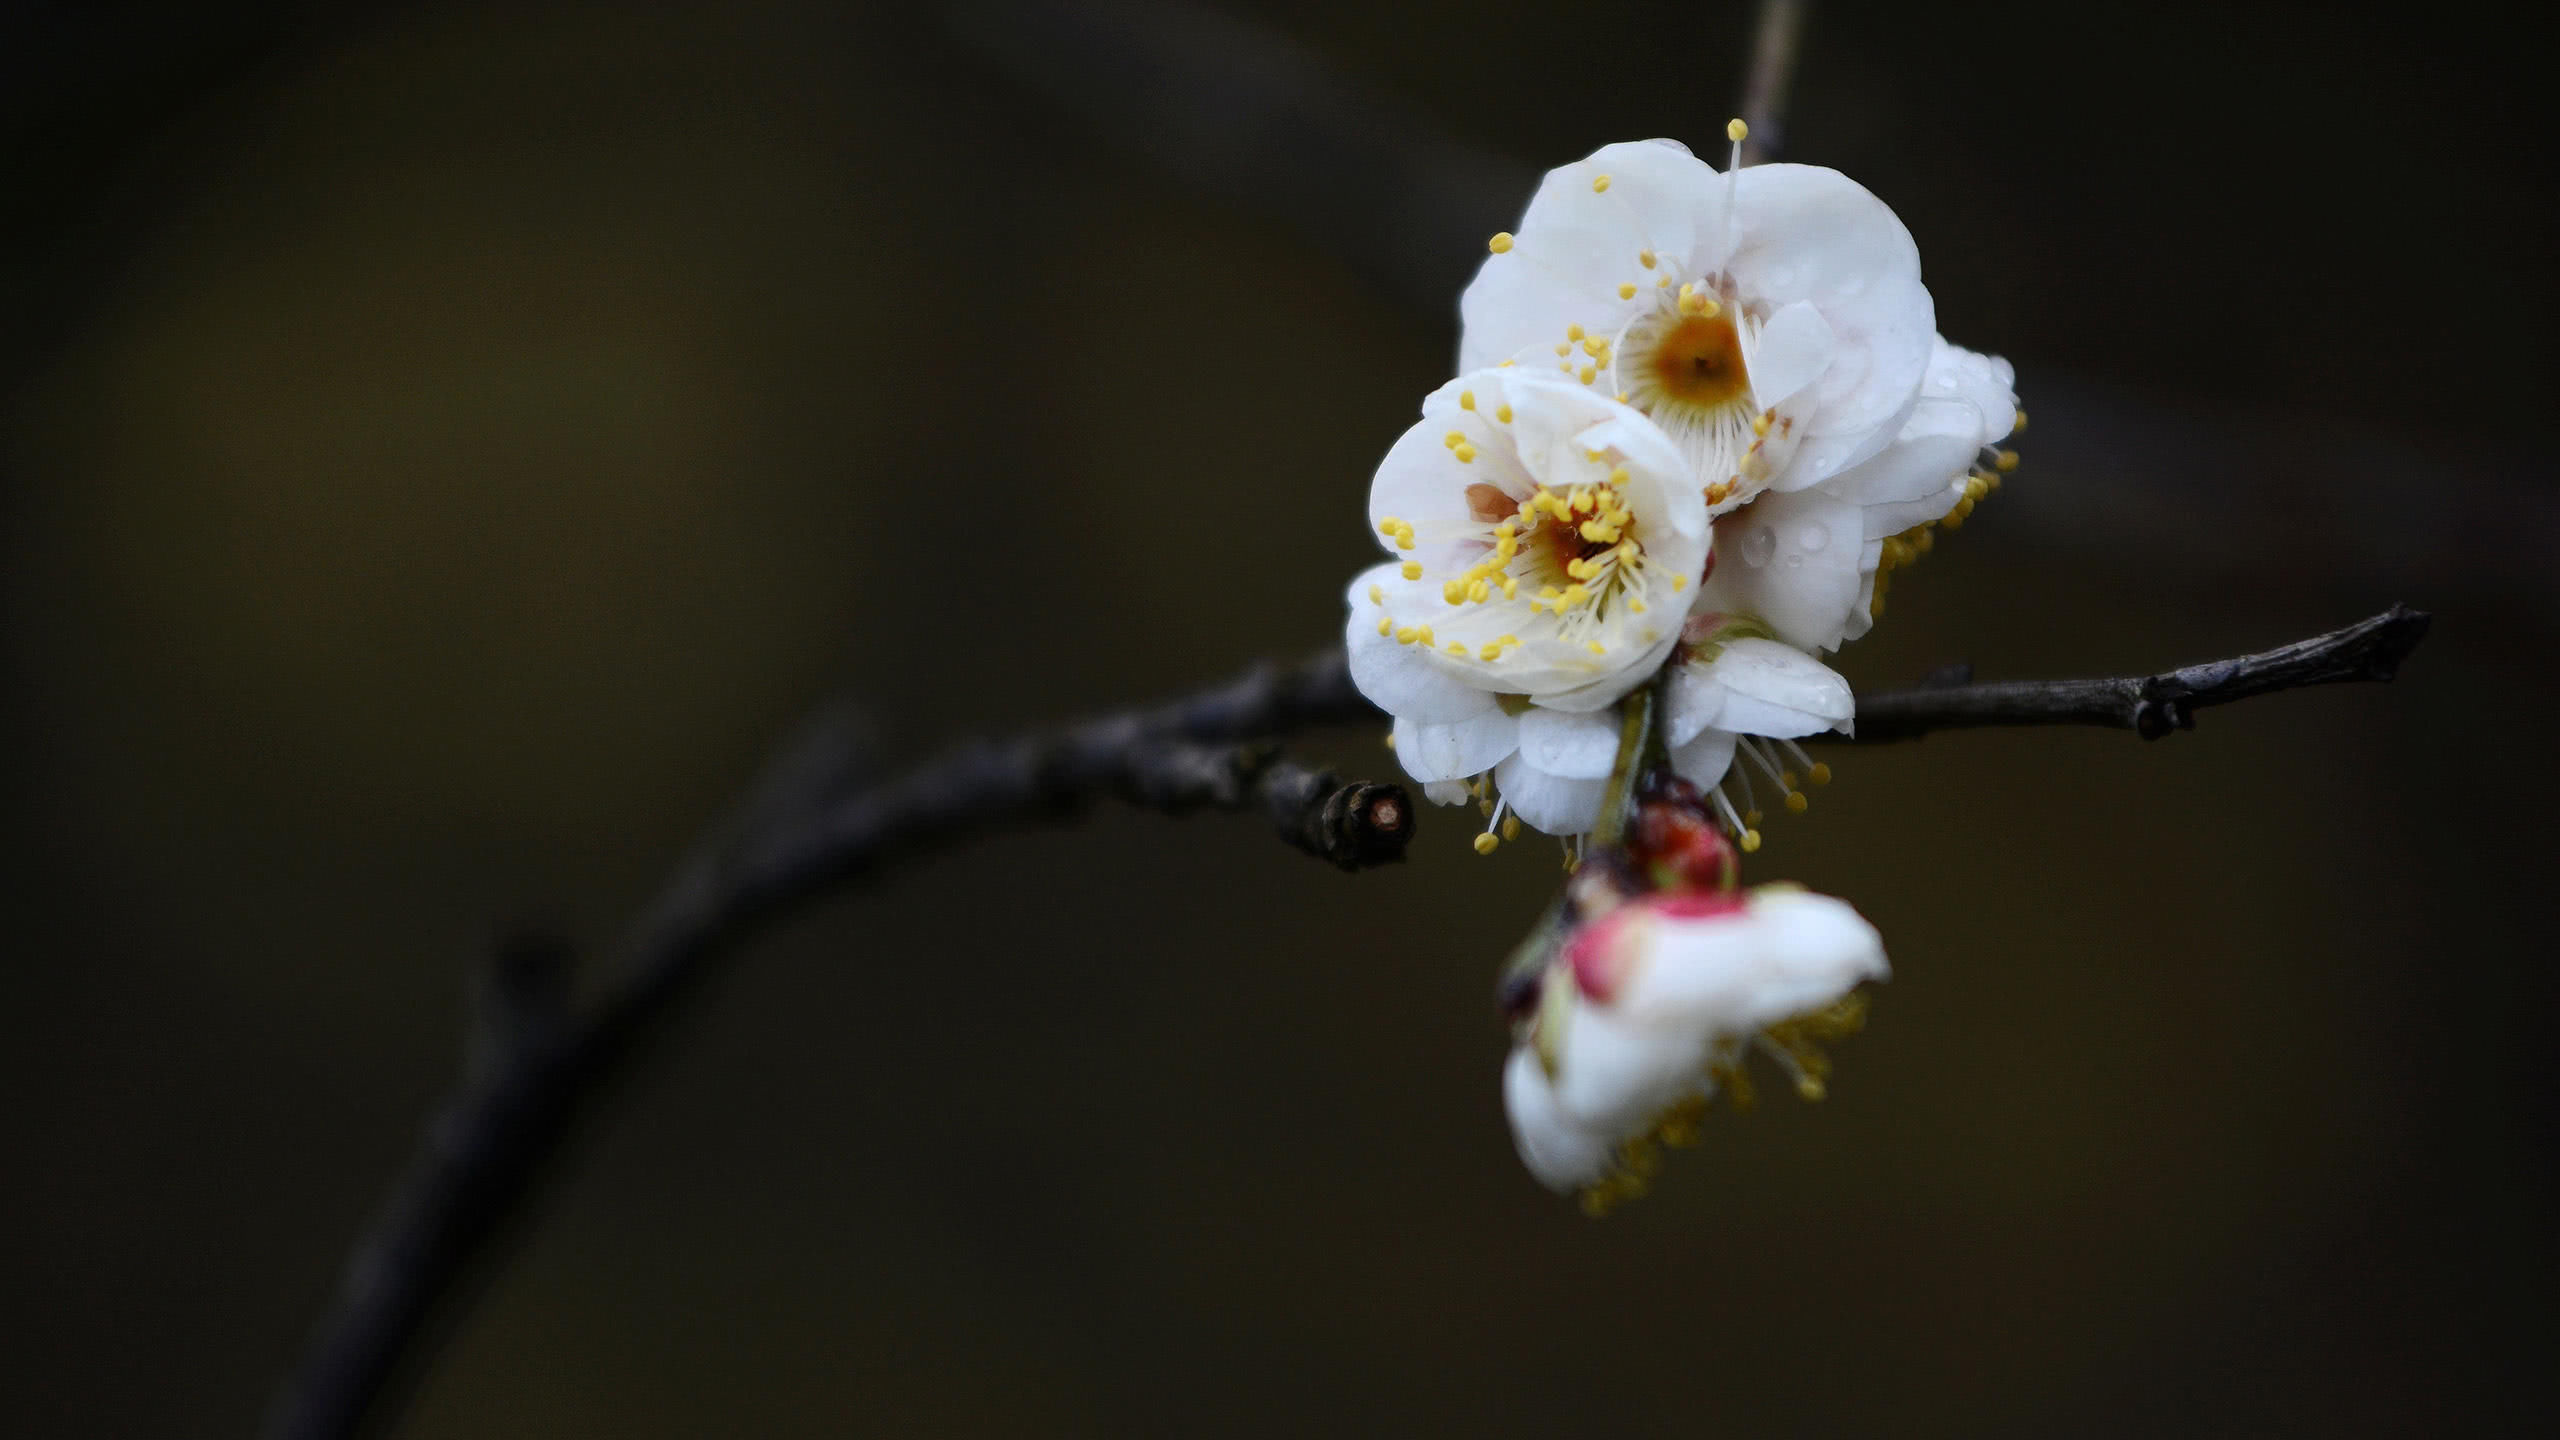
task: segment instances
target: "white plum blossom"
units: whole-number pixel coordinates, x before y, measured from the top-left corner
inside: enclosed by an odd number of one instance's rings
[[[1849,904],[1788,886],[1773,885],[1739,893],[1644,896],[1619,903],[1565,936],[1520,1018],[1503,1079],[1506,1105],[1520,1157],[1537,1180],[1560,1192],[1580,1191],[1595,1213],[1641,1191],[1658,1158],[1657,1143],[1692,1144],[1709,1100],[1721,1091],[1739,1106],[1750,1099],[1743,1063],[1754,1050],[1774,1058],[1806,1099],[1821,1099],[1830,1066],[1818,1043],[1854,1032],[1864,1016],[1856,986],[1889,974],[1881,937]]]
[[[1770,637],[1764,628],[1744,617],[1702,610],[1690,615],[1666,679],[1661,717],[1673,770],[1703,791],[1746,852],[1759,849],[1757,791],[1750,774],[1755,768],[1793,812],[1808,808],[1801,784],[1827,784],[1829,766],[1811,760],[1793,741],[1825,731],[1853,733],[1855,701],[1846,679],[1802,650]],[[1721,787],[1731,771],[1744,799],[1738,808]]]
[[[1675,439],[1715,514],[1745,504],[1764,490],[1793,491],[1833,477],[1884,450],[1908,420],[1933,351],[1934,310],[1911,235],[1883,201],[1835,170],[1786,163],[1716,171],[1673,140],[1616,143],[1547,174],[1515,233],[1494,236],[1491,255],[1462,298],[1462,369],[1505,362],[1562,373],[1639,408]]]
[[[1515,234],[1503,233],[1463,300],[1462,364],[1550,368],[1632,404],[1674,436],[1726,538],[1714,589],[1699,596],[1700,607],[1760,617],[1789,645],[1827,651],[1864,632],[1872,617],[1875,576],[1895,561],[1887,540],[1937,520],[1996,481],[1967,474],[1981,450],[2011,432],[2017,412],[2007,363],[1954,348],[1935,334],[1935,313],[1911,235],[1882,201],[1835,170],[1797,165],[1739,166],[1738,161],[1721,174],[1669,139],[1615,144],[1547,174]]]
[[[1899,561],[1926,530],[1996,485],[1996,471],[1975,468],[1985,451],[2014,430],[2018,414],[2009,362],[1956,347],[1937,339],[1920,396],[1891,444],[1874,456],[1820,483],[1793,491],[1768,493],[1718,519],[1717,563],[1695,602],[1700,608],[1756,616],[1786,643],[1807,650],[1830,650],[1864,634],[1873,623],[1876,576]],[[1994,464],[2014,463],[2014,456],[2001,452]]]
[[[1425,399],[1422,419],[1391,448],[1372,482],[1370,519],[1393,559],[1359,575],[1350,588],[1346,642],[1352,676],[1366,697],[1395,717],[1398,757],[1417,781],[1461,781],[1495,770],[1525,751],[1567,767],[1556,775],[1578,779],[1587,757],[1550,749],[1543,737],[1565,717],[1580,716],[1608,730],[1613,754],[1615,721],[1596,714],[1651,677],[1680,639],[1687,605],[1712,543],[1703,500],[1667,437],[1639,413],[1572,382],[1496,368],[1466,374]],[[1522,759],[1497,777],[1507,787],[1518,779],[1531,824],[1547,815],[1531,760]]]

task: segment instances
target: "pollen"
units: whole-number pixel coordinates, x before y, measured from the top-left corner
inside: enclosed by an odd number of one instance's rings
[[[1605,193],[1609,188],[1613,177],[1607,174],[1602,174],[1595,177],[1592,182],[1592,188],[1595,193]]]
[[[1650,269],[1656,268],[1658,257],[1654,251],[1648,249],[1640,251],[1638,258],[1640,264],[1643,268]]]
[[[1632,283],[1622,283],[1618,288],[1619,297],[1623,300],[1632,299],[1636,292],[1637,286]]]
[[[1495,412],[1495,417],[1498,422],[1507,424],[1513,420],[1513,409],[1506,403],[1498,406]]]
[[[1460,407],[1465,410],[1473,411],[1476,407],[1476,402],[1472,391],[1462,391],[1459,398]]]
[[[1478,834],[1472,842],[1475,852],[1480,855],[1491,855],[1500,843],[1500,838],[1490,830]]]
[[[1408,581],[1420,580],[1423,572],[1423,567],[1419,561],[1408,560],[1402,564],[1401,571],[1402,577]]]
[[[2017,451],[2005,449],[1994,451],[1994,466],[1999,472],[2006,473],[2015,471],[2021,461]]]
[[[1749,127],[1740,117],[1729,120],[1725,128],[1728,141],[1739,144],[1748,138]]]
[[[1471,463],[1476,457],[1479,452],[1471,443],[1462,443],[1452,449],[1455,457],[1460,463]]]
[[[1490,237],[1488,244],[1489,251],[1494,254],[1505,254],[1512,250],[1514,243],[1514,236],[1509,232],[1499,232]]]

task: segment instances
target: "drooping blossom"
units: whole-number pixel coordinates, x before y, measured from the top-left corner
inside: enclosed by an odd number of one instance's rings
[[[1819,1044],[1854,1032],[1864,1017],[1859,984],[1886,978],[1888,968],[1879,934],[1845,902],[1773,884],[1742,892],[1640,893],[1608,906],[1570,930],[1536,980],[1516,993],[1515,1043],[1504,1072],[1505,1101],[1519,1155],[1538,1181],[1560,1192],[1578,1192],[1594,1214],[1644,1190],[1664,1144],[1693,1144],[1709,1101],[1721,1092],[1738,1106],[1750,1100],[1744,1063],[1754,1051],[1774,1059],[1808,1100],[1822,1098],[1830,1066]]]

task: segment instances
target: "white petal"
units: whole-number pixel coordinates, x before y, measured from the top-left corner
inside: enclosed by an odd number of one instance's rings
[[[1685,743],[1672,747],[1671,758],[1675,773],[1704,790],[1715,787],[1731,768],[1737,738],[1733,732],[1711,728],[1700,731]]]
[[[1682,1096],[1702,1090],[1709,1033],[1699,1027],[1656,1024],[1626,1017],[1627,1006],[1584,1003],[1573,1007],[1562,1038],[1553,1095],[1562,1115],[1598,1132],[1623,1138],[1639,1132]],[[1571,983],[1558,977],[1549,983]]]
[[[1860,557],[1864,539],[1860,510],[1815,488],[1791,493],[1770,493],[1717,522],[1717,565],[1695,601],[1697,609],[1757,616],[1788,644],[1807,651],[1837,647],[1861,586]]]
[[[1666,632],[1640,647],[1622,647],[1605,659],[1609,667],[1599,678],[1569,690],[1536,693],[1537,703],[1543,707],[1566,711],[1596,710],[1608,706],[1651,677],[1679,639],[1677,622],[1666,621]]]
[[[1728,265],[1746,299],[1780,308],[1802,299],[1817,305],[1839,341],[1839,350],[1820,381],[1820,404],[1798,463],[1820,478],[1871,456],[1890,441],[1920,388],[1935,342],[1934,306],[1921,280],[1918,252],[1906,228],[1878,198],[1837,172],[1817,167],[1773,164],[1749,167],[1737,176],[1736,244]]]
[[[1976,412],[1979,445],[1993,445],[2013,432],[2017,407],[2013,369],[2007,360],[1959,348],[1939,337],[1935,344],[1923,391],[1925,396],[1962,401]]]
[[[1791,739],[1841,726],[1855,713],[1851,688],[1843,677],[1804,651],[1772,640],[1746,638],[1724,641],[1716,659],[1704,668],[1725,690],[1724,703],[1713,720],[1718,728],[1741,734]]]
[[[1394,726],[1395,752],[1409,776],[1423,782],[1459,779],[1488,771],[1517,749],[1518,722],[1497,706],[1462,721],[1441,725],[1423,725],[1398,717]]]
[[[1519,718],[1519,750],[1528,764],[1551,775],[1579,779],[1605,779],[1613,767],[1622,727],[1616,711],[1569,713],[1533,706]]]
[[[1779,310],[1761,331],[1749,368],[1756,407],[1764,410],[1783,404],[1822,376],[1837,346],[1837,338],[1817,307],[1811,301],[1796,301]]]
[[[1518,1154],[1537,1181],[1560,1193],[1569,1193],[1604,1176],[1612,1169],[1614,1140],[1567,1117],[1556,1102],[1553,1090],[1534,1050],[1524,1046],[1513,1049],[1505,1065],[1503,1079],[1505,1105]]]
[[[1515,752],[1498,765],[1495,776],[1503,799],[1528,824],[1548,834],[1561,836],[1587,833],[1596,824],[1607,780],[1564,777],[1541,771]]]
[[[1461,371],[1496,365],[1527,347],[1562,342],[1568,325],[1578,323],[1594,334],[1615,334],[1624,314],[1647,299],[1621,300],[1616,292],[1621,284],[1642,283],[1658,272],[1643,268],[1639,254],[1649,249],[1675,258],[1689,252],[1695,198],[1715,183],[1715,172],[1672,141],[1618,143],[1548,173],[1519,225],[1509,253],[1490,255],[1462,298]],[[1609,176],[1606,190],[1594,190],[1594,181]]]
[[[1449,779],[1424,782],[1425,797],[1434,804],[1446,806],[1463,804],[1474,798],[1464,780]]]
[[[1952,400],[1922,399],[1890,447],[1870,459],[1822,483],[1821,488],[1836,497],[1861,505],[1886,505],[1933,499],[1946,491],[1951,481],[1966,474],[1980,448],[1978,414],[1971,405]]]
[[[1670,1028],[1714,1038],[1740,1037],[1833,1002],[1861,981],[1883,978],[1888,972],[1880,935],[1845,902],[1786,887],[1764,887],[1749,893],[1743,912],[1702,919],[1653,919],[1646,962],[1635,968],[1613,1007],[1632,1024]]]
[[[1460,722],[1495,706],[1494,694],[1451,671],[1426,647],[1402,644],[1376,632],[1383,610],[1365,599],[1372,584],[1384,592],[1404,585],[1395,565],[1382,565],[1364,573],[1352,584],[1345,642],[1351,676],[1365,698],[1393,716],[1429,725]]]

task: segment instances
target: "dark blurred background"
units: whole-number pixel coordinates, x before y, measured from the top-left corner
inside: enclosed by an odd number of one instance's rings
[[[1754,865],[1853,898],[1888,934],[1897,969],[1826,1102],[1720,1118],[1647,1201],[1595,1225],[1526,1179],[1503,1129],[1490,972],[1556,880],[1551,847],[1469,854],[1459,819],[1426,825],[1409,866],[1348,879],[1278,848],[1251,822],[1121,815],[973,846],[826,905],[759,943],[607,1113],[417,1394],[402,1436],[1595,1434],[2506,1435],[2552,1409],[2551,754],[2555,692],[2551,91],[2540,50],[2446,5],[2351,21],[2329,7],[1831,5],[1812,14],[1786,146],[1874,188],[1914,230],[1948,335],[2013,357],[2032,422],[2021,473],[1894,592],[1887,620],[1840,663],[1865,688],[1968,659],[1985,678],[2141,671],[2294,639],[2407,599],[2439,620],[2399,683],[2260,699],[2155,746],[2115,733],[1975,733],[1832,757],[1841,778]],[[249,1433],[456,1060],[468,975],[498,933],[531,922],[605,949],[685,845],[811,704],[856,694],[901,754],[1198,684],[1335,638],[1369,470],[1453,355],[1455,293],[1541,169],[1622,137],[1714,139],[1737,94],[1750,12],[1741,6],[726,4],[34,5],[0,10],[0,446],[8,963],[0,969],[0,1433],[185,1437]],[[1393,760],[1365,733],[1317,752],[1383,777]]]

